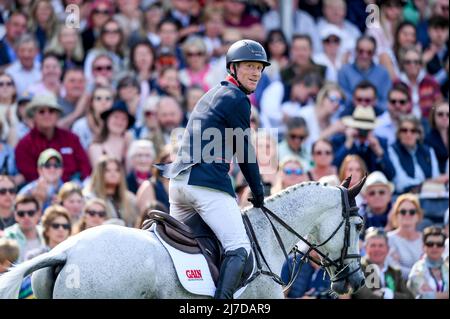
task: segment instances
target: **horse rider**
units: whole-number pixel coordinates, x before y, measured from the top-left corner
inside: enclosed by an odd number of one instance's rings
[[[233,156],[237,159],[240,168],[252,191],[252,202],[255,207],[261,207],[264,202],[264,193],[254,149],[250,141],[250,135],[238,134],[232,138],[227,138],[227,131],[231,129],[236,133],[249,132],[251,105],[247,95],[254,92],[265,67],[270,65],[264,47],[256,41],[246,39],[235,42],[229,49],[226,56],[226,66],[228,74],[225,80],[211,89],[199,100],[190,117],[179,147],[176,158],[172,163],[162,167],[164,176],[170,178],[169,186],[170,214],[181,222],[194,213],[198,213],[215,234],[225,251],[214,299],[231,299],[240,282],[244,268],[251,249],[250,241],[246,233],[241,214],[231,180],[228,174]],[[220,132],[219,137],[213,133],[213,140],[203,140],[204,136],[214,132]],[[214,146],[213,153],[205,151],[211,147],[212,142]]]

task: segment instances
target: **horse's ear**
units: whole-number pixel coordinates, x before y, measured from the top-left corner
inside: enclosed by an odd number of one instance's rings
[[[347,177],[340,185],[341,186],[348,189],[349,186],[351,181],[352,176],[351,175]]]
[[[367,174],[365,174],[365,176],[355,185],[351,187],[348,191],[349,197],[355,198],[358,195],[362,188],[367,178]]]

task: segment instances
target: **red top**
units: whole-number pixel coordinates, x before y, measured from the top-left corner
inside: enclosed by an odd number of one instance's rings
[[[38,158],[41,152],[48,148],[53,148],[62,154],[64,169],[62,179],[66,181],[70,180],[74,175],[78,173],[81,180],[89,176],[91,172],[91,166],[87,154],[81,145],[77,136],[71,132],[67,130],[59,128],[55,128],[55,132],[53,138],[49,140],[35,128],[20,140],[15,149],[15,158],[18,169],[24,176],[28,183],[38,178],[37,167]]]

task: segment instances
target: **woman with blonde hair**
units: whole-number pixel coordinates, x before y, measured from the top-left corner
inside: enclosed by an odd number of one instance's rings
[[[280,161],[278,175],[277,180],[271,190],[271,194],[274,194],[296,184],[307,181],[309,180],[308,176],[305,171],[301,162],[298,157],[292,156],[286,156]]]
[[[423,252],[421,233],[417,230],[417,226],[423,218],[423,211],[417,196],[411,193],[407,193],[401,195],[397,198],[389,215],[386,229],[391,230],[388,234],[390,250],[388,259],[391,265],[396,266],[401,269],[403,278],[406,280],[411,269],[415,262],[419,260]]]
[[[45,246],[37,248],[31,251],[26,255],[25,260],[31,259],[39,255],[49,251],[59,244],[65,240],[71,235],[72,231],[72,225],[69,213],[66,208],[60,205],[51,205],[45,210],[41,220],[41,223],[43,227],[43,237],[45,242]]]
[[[66,208],[69,213],[72,222],[76,222],[80,218],[84,204],[84,198],[82,193],[82,189],[77,183],[71,182],[66,182],[60,187],[57,197],[57,202],[61,205]]]
[[[53,37],[52,37],[45,50],[45,52],[52,52],[56,54],[61,62],[63,62],[63,70],[73,67],[81,67],[83,64],[84,56],[84,52],[82,44],[81,36],[78,34],[76,29],[63,24],[59,24],[57,29]]]
[[[108,211],[111,213],[109,217],[122,219],[128,227],[132,227],[135,225],[138,214],[136,203],[136,196],[126,189],[125,173],[122,164],[118,159],[108,156],[102,155],[95,166],[90,180],[83,192],[86,198],[98,197],[104,200],[107,204]]]
[[[29,24],[30,30],[35,36],[38,41],[40,50],[42,52],[48,40],[52,38],[57,27],[58,20],[51,2],[50,0],[38,0],[34,1],[31,7]]]
[[[107,204],[103,199],[97,198],[92,198],[86,202],[86,204],[83,209],[82,215],[79,221],[74,227],[74,235],[89,228],[95,227],[101,225],[111,217],[107,209]]]
[[[339,168],[339,178],[342,183],[347,177],[352,176],[349,188],[353,186],[359,182],[364,176],[368,174],[367,166],[364,161],[359,155],[353,154],[348,154],[344,159],[341,164]],[[355,199],[357,206],[359,206],[363,203],[363,199],[362,194],[358,194]]]

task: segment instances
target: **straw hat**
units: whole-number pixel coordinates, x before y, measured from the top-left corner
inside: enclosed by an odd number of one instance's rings
[[[369,130],[373,130],[377,125],[377,121],[375,112],[373,107],[369,107],[357,106],[353,112],[352,116],[347,116],[342,118],[342,121],[346,126],[359,129]]]

